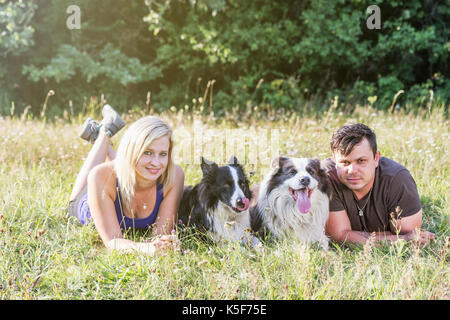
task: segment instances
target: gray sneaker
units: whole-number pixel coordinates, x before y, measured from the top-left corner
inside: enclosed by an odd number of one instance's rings
[[[118,131],[124,127],[126,123],[125,122],[120,116],[110,105],[106,104],[103,108],[102,110],[103,120],[101,121],[101,125],[105,126],[105,131],[108,136],[111,137],[115,135]]]
[[[99,123],[91,118],[88,118],[79,129],[78,134],[81,138],[93,144],[95,141],[98,135],[99,129]]]

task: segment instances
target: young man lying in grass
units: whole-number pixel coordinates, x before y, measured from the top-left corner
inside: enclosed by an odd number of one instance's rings
[[[425,244],[434,238],[434,234],[420,229],[422,225],[422,211],[420,199],[414,179],[406,168],[392,160],[381,156],[377,149],[376,136],[372,130],[363,124],[354,124],[341,127],[333,135],[331,143],[333,158],[325,160],[325,166],[332,185],[332,196],[330,202],[330,214],[325,228],[327,236],[340,243],[348,242],[356,244],[365,244],[372,236],[377,241],[388,241],[393,242],[399,239],[412,240]]]

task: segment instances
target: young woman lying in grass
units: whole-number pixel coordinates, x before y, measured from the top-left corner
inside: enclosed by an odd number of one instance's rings
[[[149,116],[139,119],[130,126],[122,137],[117,152],[112,148],[110,138],[126,124],[112,107],[105,105],[102,110],[103,120],[99,123],[89,117],[80,129],[80,136],[94,144],[77,177],[70,198],[69,215],[77,217],[82,224],[87,224],[92,219],[106,247],[121,252],[137,252],[150,255],[178,246],[177,236],[170,234],[173,229],[184,185],[184,174],[181,168],[173,163],[172,152],[173,145],[172,131],[168,125],[157,117]],[[123,238],[122,230],[131,228],[146,229],[156,226],[156,236],[152,241],[138,243]]]

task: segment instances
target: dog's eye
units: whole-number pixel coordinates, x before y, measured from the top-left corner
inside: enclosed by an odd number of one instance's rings
[[[290,174],[292,175],[296,175],[297,174],[297,170],[296,169],[292,169],[291,171],[290,169]]]

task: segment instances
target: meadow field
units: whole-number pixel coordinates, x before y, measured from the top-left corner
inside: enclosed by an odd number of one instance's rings
[[[70,192],[78,171],[91,146],[77,136],[77,130],[87,115],[99,118],[100,108],[93,108],[84,114],[53,119],[37,118],[26,114],[0,117],[0,299],[288,299],[448,299],[450,287],[449,252],[450,172],[450,128],[443,107],[408,113],[401,111],[387,113],[365,106],[356,108],[350,115],[336,107],[319,115],[302,115],[286,111],[260,110],[255,107],[243,112],[229,112],[220,117],[191,110],[169,110],[159,115],[171,124],[175,131],[177,159],[185,171],[185,185],[194,184],[202,177],[197,158],[203,153],[208,159],[223,163],[229,155],[221,150],[223,132],[239,133],[241,140],[237,147],[245,145],[243,163],[252,185],[257,184],[265,174],[273,149],[286,156],[326,158],[330,156],[329,141],[334,130],[346,123],[363,122],[376,131],[380,153],[406,166],[415,179],[423,205],[424,219],[423,228],[436,234],[436,240],[424,248],[400,240],[391,246],[376,247],[373,243],[360,247],[351,247],[334,244],[325,252],[314,246],[308,247],[287,239],[267,243],[261,252],[231,243],[212,244],[198,241],[193,234],[178,227],[177,232],[183,244],[180,250],[155,257],[132,254],[117,255],[106,250],[93,224],[83,227],[73,218],[68,218],[66,212]],[[131,238],[142,240],[150,237],[149,231],[126,234]],[[128,123],[142,116],[144,112],[134,111],[124,115]],[[122,132],[112,139],[116,149]]]

